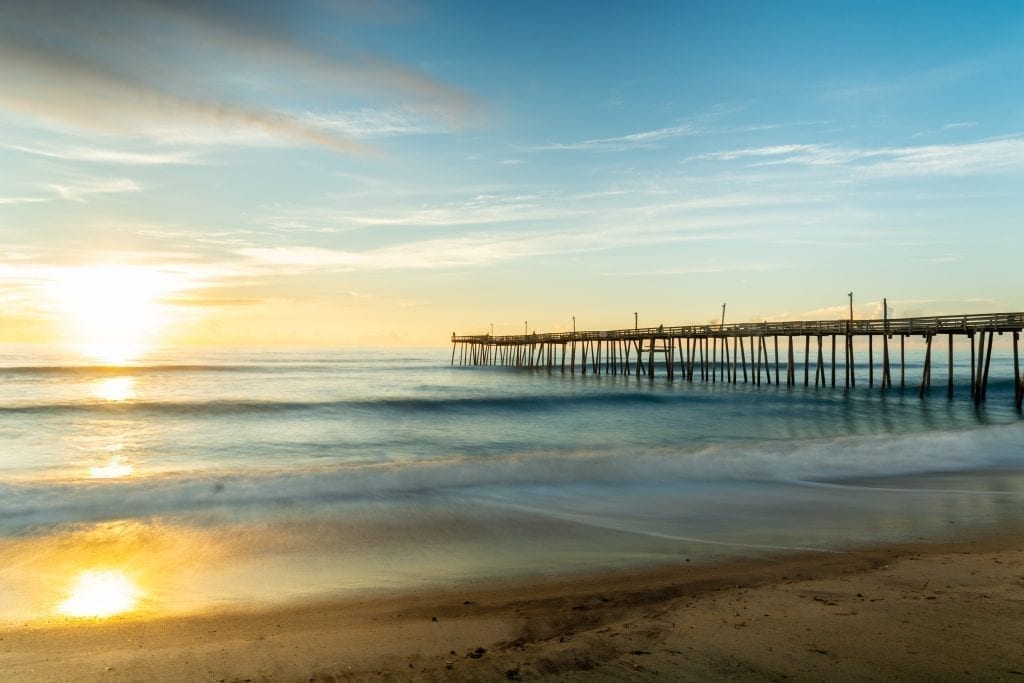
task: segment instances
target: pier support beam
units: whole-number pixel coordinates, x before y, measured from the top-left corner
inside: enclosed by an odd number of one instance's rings
[[[954,385],[953,342],[953,333],[948,333],[948,377],[947,382],[948,398],[952,400],[954,393]]]
[[[869,388],[873,388],[873,378],[874,374],[873,359],[873,335],[868,335],[868,356]]]
[[[1022,409],[1022,403],[1024,403],[1024,378],[1021,377],[1019,366],[1019,353],[1018,349],[1020,337],[1020,331],[1014,331],[1013,336],[1014,377],[1015,377],[1015,405],[1018,410]]]
[[[931,359],[932,339],[932,335],[928,334],[926,337],[926,351],[923,366],[922,377],[919,395],[922,399],[924,397],[926,389],[930,384]]]

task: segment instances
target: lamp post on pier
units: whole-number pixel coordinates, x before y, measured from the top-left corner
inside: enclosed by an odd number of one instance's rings
[[[724,325],[726,308],[726,303],[722,303],[722,315],[721,320],[720,329],[724,329]]]
[[[638,313],[636,312],[634,312],[635,324],[635,330],[638,331]]]
[[[850,319],[852,322],[854,318],[853,313],[853,293],[852,291],[848,293],[849,299],[850,315]]]
[[[573,326],[573,334],[577,333],[576,332],[576,320],[575,316],[572,316]]]

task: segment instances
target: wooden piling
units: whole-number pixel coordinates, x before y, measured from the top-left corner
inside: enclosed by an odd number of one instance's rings
[[[932,346],[932,335],[928,334],[926,337],[926,350],[922,373],[922,379],[919,394],[921,398],[923,398],[927,387],[930,383],[931,350]]]
[[[982,376],[984,365],[984,358],[985,354],[984,349],[985,330],[981,330],[978,336],[978,363],[975,374],[975,385],[973,395],[976,404],[981,402],[981,390]]]
[[[789,335],[788,338],[787,361],[787,386],[795,386],[795,367],[794,344],[794,339],[793,335]]]
[[[656,340],[654,336],[650,340],[650,346],[648,358],[648,375],[649,379],[654,380],[654,368],[655,346]]]
[[[747,383],[748,379],[746,363],[746,357],[743,343],[741,338],[738,337],[740,353],[741,355],[741,363],[743,371],[744,383]]]
[[[948,365],[947,390],[948,398],[952,400],[954,393],[954,378],[953,333],[948,333]]]
[[[773,335],[774,362],[775,374],[775,384],[778,386],[780,378],[780,368],[778,344],[778,335]]]
[[[868,365],[869,381],[869,388],[873,388],[873,377],[874,373],[873,362],[873,335],[868,335],[868,357],[869,361]]]
[[[737,352],[737,348],[739,344],[739,336],[733,338],[732,365],[732,383],[736,384],[738,380],[737,365],[739,355]]]
[[[831,338],[831,386],[836,387],[836,335],[832,333]]]
[[[825,372],[823,350],[823,335],[819,334],[817,337],[817,352],[816,381],[816,387],[818,387],[819,377],[820,379],[821,386],[825,386],[826,381]]]
[[[717,337],[712,337],[711,342],[712,347],[711,354],[711,380],[712,384],[717,383],[717,370],[716,365],[718,361],[717,352],[718,341]]]
[[[750,339],[751,343],[751,357],[753,370],[754,384],[755,386],[759,386],[761,382],[761,346],[759,342],[757,345],[757,353],[755,361],[754,344],[755,339],[752,335]]]
[[[882,387],[887,388],[891,387],[891,373],[888,341],[889,341],[888,325],[883,336],[883,368]]]
[[[900,374],[901,372],[900,383],[901,389],[905,389],[905,337],[907,336],[900,334]]]
[[[1013,349],[1015,400],[1016,407],[1020,409],[1022,405],[1022,392],[1024,392],[1024,382],[1022,382],[1019,364],[1019,353],[1018,349],[1020,337],[1020,331],[1013,331]]]
[[[805,335],[805,347],[804,370],[804,385],[805,387],[809,386],[809,361],[810,339],[810,335]]]
[[[848,335],[849,357],[850,387],[854,389],[856,385],[855,370],[854,337],[852,333]]]
[[[987,390],[989,375],[989,368],[990,368],[993,339],[995,332],[990,330],[988,334],[988,338],[986,355],[984,367],[984,372],[981,389],[981,400],[984,401],[987,397]]]

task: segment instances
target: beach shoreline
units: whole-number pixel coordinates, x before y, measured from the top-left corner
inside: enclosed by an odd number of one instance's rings
[[[840,552],[787,554],[713,564],[682,563],[639,570],[494,582],[476,581],[448,587],[288,605],[253,611],[216,611],[181,617],[54,621],[0,627],[0,664],[9,680],[59,680],[73,671],[76,680],[117,681],[137,680],[292,681],[441,679],[452,680],[555,679],[656,680],[666,678],[702,679],[867,678],[917,677],[1016,680],[1024,677],[1024,651],[1020,649],[1019,625],[1024,619],[1024,527],[1006,527],[986,535],[880,546]]]

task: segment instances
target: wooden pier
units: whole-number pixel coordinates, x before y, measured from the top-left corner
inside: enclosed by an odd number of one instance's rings
[[[1019,343],[1024,324],[1024,313],[994,313],[889,319],[774,322],[685,326],[513,335],[452,335],[452,364],[508,366],[574,373],[645,376],[654,379],[657,366],[663,368],[667,379],[708,382],[765,384],[810,385],[812,375],[815,386],[837,386],[837,366],[843,371],[842,387],[856,387],[855,340],[867,338],[867,386],[893,387],[893,367],[898,368],[899,387],[907,387],[906,340],[912,337],[922,337],[925,349],[918,392],[923,397],[931,384],[931,371],[945,336],[948,363],[947,394],[953,398],[954,338],[961,337],[970,344],[972,398],[978,404],[986,399],[994,336],[1012,333],[1015,403],[1019,411],[1024,400],[1024,382],[1020,374]],[[898,338],[899,364],[894,363],[895,342]],[[837,364],[837,343],[841,348],[842,362]]]

